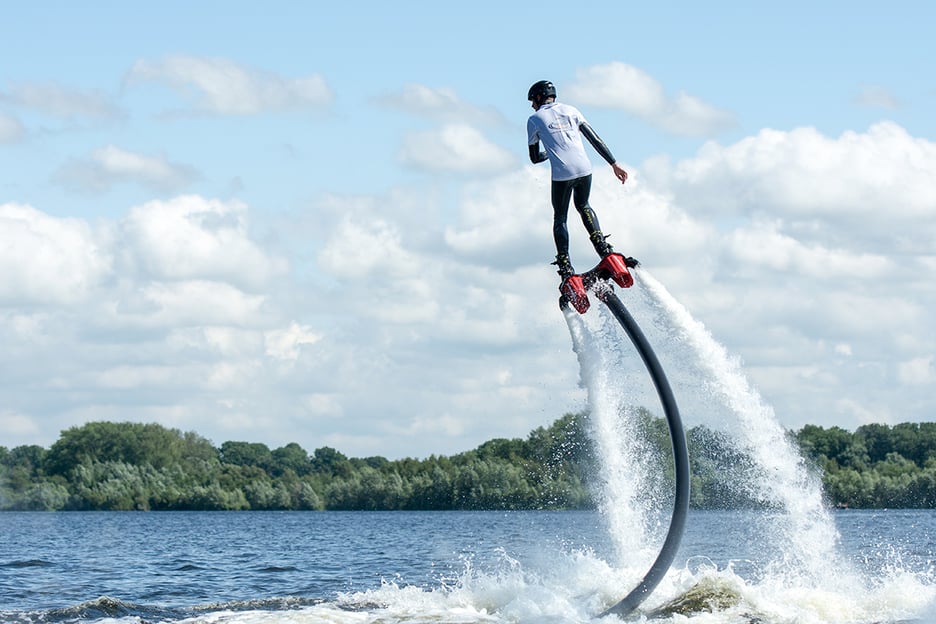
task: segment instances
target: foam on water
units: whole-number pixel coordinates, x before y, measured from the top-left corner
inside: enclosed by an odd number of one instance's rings
[[[619,595],[627,581],[624,574],[588,552],[548,553],[547,559],[530,568],[505,556],[498,570],[477,571],[469,565],[454,583],[429,589],[386,582],[377,589],[343,595],[339,600],[287,611],[217,611],[182,620],[188,624],[396,624],[448,623],[455,624],[609,624],[620,620],[613,615],[600,620],[596,615]],[[636,620],[675,624],[737,624],[741,622],[816,624],[844,624],[930,622],[924,617],[936,594],[933,583],[915,574],[904,573],[890,577],[859,593],[836,591],[824,586],[792,586],[774,581],[753,583],[730,570],[709,565],[685,566],[674,568],[654,594],[644,604]],[[123,618],[121,624],[140,621]]]

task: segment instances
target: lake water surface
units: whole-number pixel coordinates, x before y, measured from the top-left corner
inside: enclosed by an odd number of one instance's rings
[[[613,552],[603,518],[596,512],[331,512],[0,513],[0,622],[306,622],[599,622],[596,615],[621,598],[641,579],[648,566],[645,554],[627,562]],[[770,542],[770,516],[753,512],[692,512],[675,566],[636,616],[666,622],[936,622],[936,511],[838,511],[833,514],[840,535],[839,558],[817,576],[802,573]],[[668,607],[694,588],[706,599],[676,614]]]

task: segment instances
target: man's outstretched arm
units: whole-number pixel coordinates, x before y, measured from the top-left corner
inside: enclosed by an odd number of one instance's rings
[[[623,183],[627,181],[627,172],[621,167],[617,163],[609,148],[607,146],[587,122],[582,122],[579,127],[582,134],[609,165],[611,165],[616,177]]]

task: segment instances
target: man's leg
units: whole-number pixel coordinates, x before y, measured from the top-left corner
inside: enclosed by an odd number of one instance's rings
[[[572,193],[572,186],[569,181],[553,181],[551,197],[554,214],[553,231],[557,254],[555,263],[558,267],[558,273],[563,279],[575,273],[571,264],[569,256],[569,235],[567,225],[568,209]]]
[[[589,204],[590,191],[592,176],[588,175],[571,181],[575,206],[589,235],[591,241],[596,251],[603,258],[614,251],[606,241],[606,238],[601,231],[597,216]]]

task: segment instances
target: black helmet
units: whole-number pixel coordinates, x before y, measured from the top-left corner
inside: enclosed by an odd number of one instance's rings
[[[555,98],[557,94],[554,84],[547,80],[542,80],[533,84],[528,91],[528,101],[534,101],[544,99],[551,97]]]

